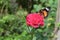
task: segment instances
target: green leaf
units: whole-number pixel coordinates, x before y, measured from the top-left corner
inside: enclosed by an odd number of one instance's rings
[[[33,35],[33,39],[31,40],[36,40],[36,37],[37,36]]]
[[[43,3],[47,1],[48,0],[41,0],[39,1]]]
[[[37,12],[42,9],[42,6],[40,5],[34,5],[34,9],[36,13]]]
[[[54,1],[53,0],[49,0],[49,5],[53,5]]]

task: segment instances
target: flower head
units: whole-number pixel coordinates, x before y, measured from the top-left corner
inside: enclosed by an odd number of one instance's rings
[[[39,26],[43,26],[44,24],[44,17],[42,15],[35,13],[31,14],[28,14],[26,18],[26,21],[27,25],[28,25],[34,28],[38,28]]]

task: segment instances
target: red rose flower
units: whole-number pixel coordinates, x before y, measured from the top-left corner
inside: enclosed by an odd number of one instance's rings
[[[44,24],[44,17],[42,15],[35,13],[31,14],[28,14],[26,18],[26,21],[27,25],[28,25],[34,28],[38,28],[39,26],[43,26]]]

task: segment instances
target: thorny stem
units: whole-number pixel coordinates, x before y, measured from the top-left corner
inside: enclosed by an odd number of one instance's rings
[[[31,32],[30,28],[29,30],[29,26],[28,28],[30,33],[29,33],[31,36],[31,40],[33,40],[33,36],[35,31],[34,27]]]

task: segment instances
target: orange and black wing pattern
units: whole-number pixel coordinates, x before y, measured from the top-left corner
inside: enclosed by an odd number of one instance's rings
[[[46,8],[39,11],[44,17],[45,19],[48,15],[49,10],[50,12],[50,7],[46,7]]]

